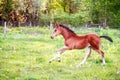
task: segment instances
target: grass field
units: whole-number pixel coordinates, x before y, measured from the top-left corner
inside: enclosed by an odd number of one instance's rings
[[[51,31],[53,31],[48,28],[32,27],[26,27],[28,28],[23,27],[17,28],[12,28],[11,27],[12,31],[8,33],[6,38],[4,38],[4,34],[2,32],[2,26],[0,29],[0,80],[120,80],[120,30],[114,29],[101,29],[95,28],[91,29],[85,28],[73,28],[73,29],[76,33],[81,35],[89,33],[95,33],[99,35],[106,35],[111,36],[114,42],[112,43],[104,39],[101,39],[102,43],[101,49],[105,52],[106,65],[104,66],[100,65],[102,64],[101,57],[99,54],[94,51],[93,50],[91,56],[84,65],[79,68],[76,68],[76,65],[80,63],[84,57],[86,49],[82,50],[78,50],[66,51],[61,57],[62,62],[61,63],[57,62],[57,60],[50,64],[48,62],[56,53],[59,48],[63,46],[63,38],[60,36],[56,37],[54,40],[50,39]]]

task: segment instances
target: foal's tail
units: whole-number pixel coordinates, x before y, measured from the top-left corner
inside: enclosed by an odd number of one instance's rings
[[[108,36],[100,36],[100,38],[104,38],[110,41],[111,42],[113,42],[112,38]]]

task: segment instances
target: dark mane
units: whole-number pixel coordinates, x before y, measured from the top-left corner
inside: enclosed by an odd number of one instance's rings
[[[75,32],[68,27],[62,24],[59,24],[59,26],[64,28],[73,33],[73,34],[77,34]]]

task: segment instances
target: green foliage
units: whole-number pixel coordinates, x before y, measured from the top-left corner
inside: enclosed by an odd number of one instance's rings
[[[119,33],[120,31],[115,29],[111,29],[85,28],[73,28],[76,33],[81,35],[89,33],[95,33],[99,35],[106,35],[111,36],[114,42],[112,43],[109,42],[104,39],[101,39],[102,43],[102,47],[101,45],[102,51],[103,49],[105,53],[106,65],[104,66],[101,65],[101,57],[99,54],[92,50],[92,52],[91,56],[84,65],[79,68],[76,68],[76,65],[81,62],[85,55],[83,54],[85,53],[87,49],[83,50],[77,50],[67,51],[63,54],[61,56],[62,62],[60,63],[56,61],[50,64],[48,62],[56,53],[56,52],[59,48],[63,46],[64,42],[63,38],[60,36],[55,38],[54,40],[50,39],[50,36],[52,31],[48,28],[44,27],[45,28],[37,27],[22,27],[18,28],[12,28],[12,30],[9,34],[8,32],[5,40],[2,32],[2,28],[0,28],[0,75],[0,79],[3,80],[119,80],[120,78],[120,56],[119,54],[120,50],[119,48],[120,44],[118,44],[120,40],[120,35]]]
[[[40,19],[41,25],[48,25],[52,19],[50,19],[52,18],[48,15],[41,14]]]
[[[82,18],[83,17],[79,14],[72,14],[62,13],[62,15],[60,14],[56,15],[55,14],[53,19],[58,22],[60,23],[69,24],[75,27],[77,27],[77,26],[82,24],[84,21]],[[44,25],[48,25],[51,20],[52,20],[51,17],[52,16],[47,15],[43,15],[45,14],[41,15],[40,20],[41,20],[41,24]]]
[[[65,23],[66,24],[70,24],[74,26],[77,26],[84,22],[82,19],[82,16],[79,14],[71,14],[63,13],[62,15],[58,14],[60,15],[56,15],[54,20],[58,22]]]
[[[68,24],[75,26],[78,26],[89,21],[90,21],[96,24],[101,23],[107,23],[105,24],[111,27],[118,28],[119,28],[120,24],[120,10],[119,5],[120,7],[120,1],[118,0],[83,0],[4,0],[0,0],[0,17],[5,20],[10,18],[10,17],[14,19],[15,21],[14,16],[8,16],[10,12],[15,11],[16,11],[16,15],[20,14],[22,16],[21,23],[26,21],[39,24],[39,23],[42,25],[48,25],[56,20],[56,21]],[[11,21],[8,22],[12,22],[12,19]],[[19,20],[18,17],[17,20]]]
[[[108,22],[111,26],[112,24],[113,29],[114,28],[120,28],[119,25],[120,25],[119,21],[120,23],[120,10],[119,5],[120,7],[120,2],[117,0],[113,1],[115,2],[111,1],[109,1],[108,4],[108,9],[109,13],[108,11],[109,16],[108,20],[110,21]],[[115,27],[113,27],[113,26],[114,26]]]
[[[119,9],[120,4],[119,0],[113,0],[115,1],[107,0],[91,0],[90,11],[89,9],[90,13],[90,16],[91,20],[95,23],[100,23],[105,21],[106,19],[107,21],[107,23],[110,27],[119,28],[120,24],[119,22],[120,20],[120,7]]]

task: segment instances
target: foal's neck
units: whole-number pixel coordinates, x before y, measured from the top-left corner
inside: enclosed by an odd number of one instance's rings
[[[76,36],[76,34],[71,32],[64,29],[63,29],[61,34],[64,38],[66,40],[74,36]]]

